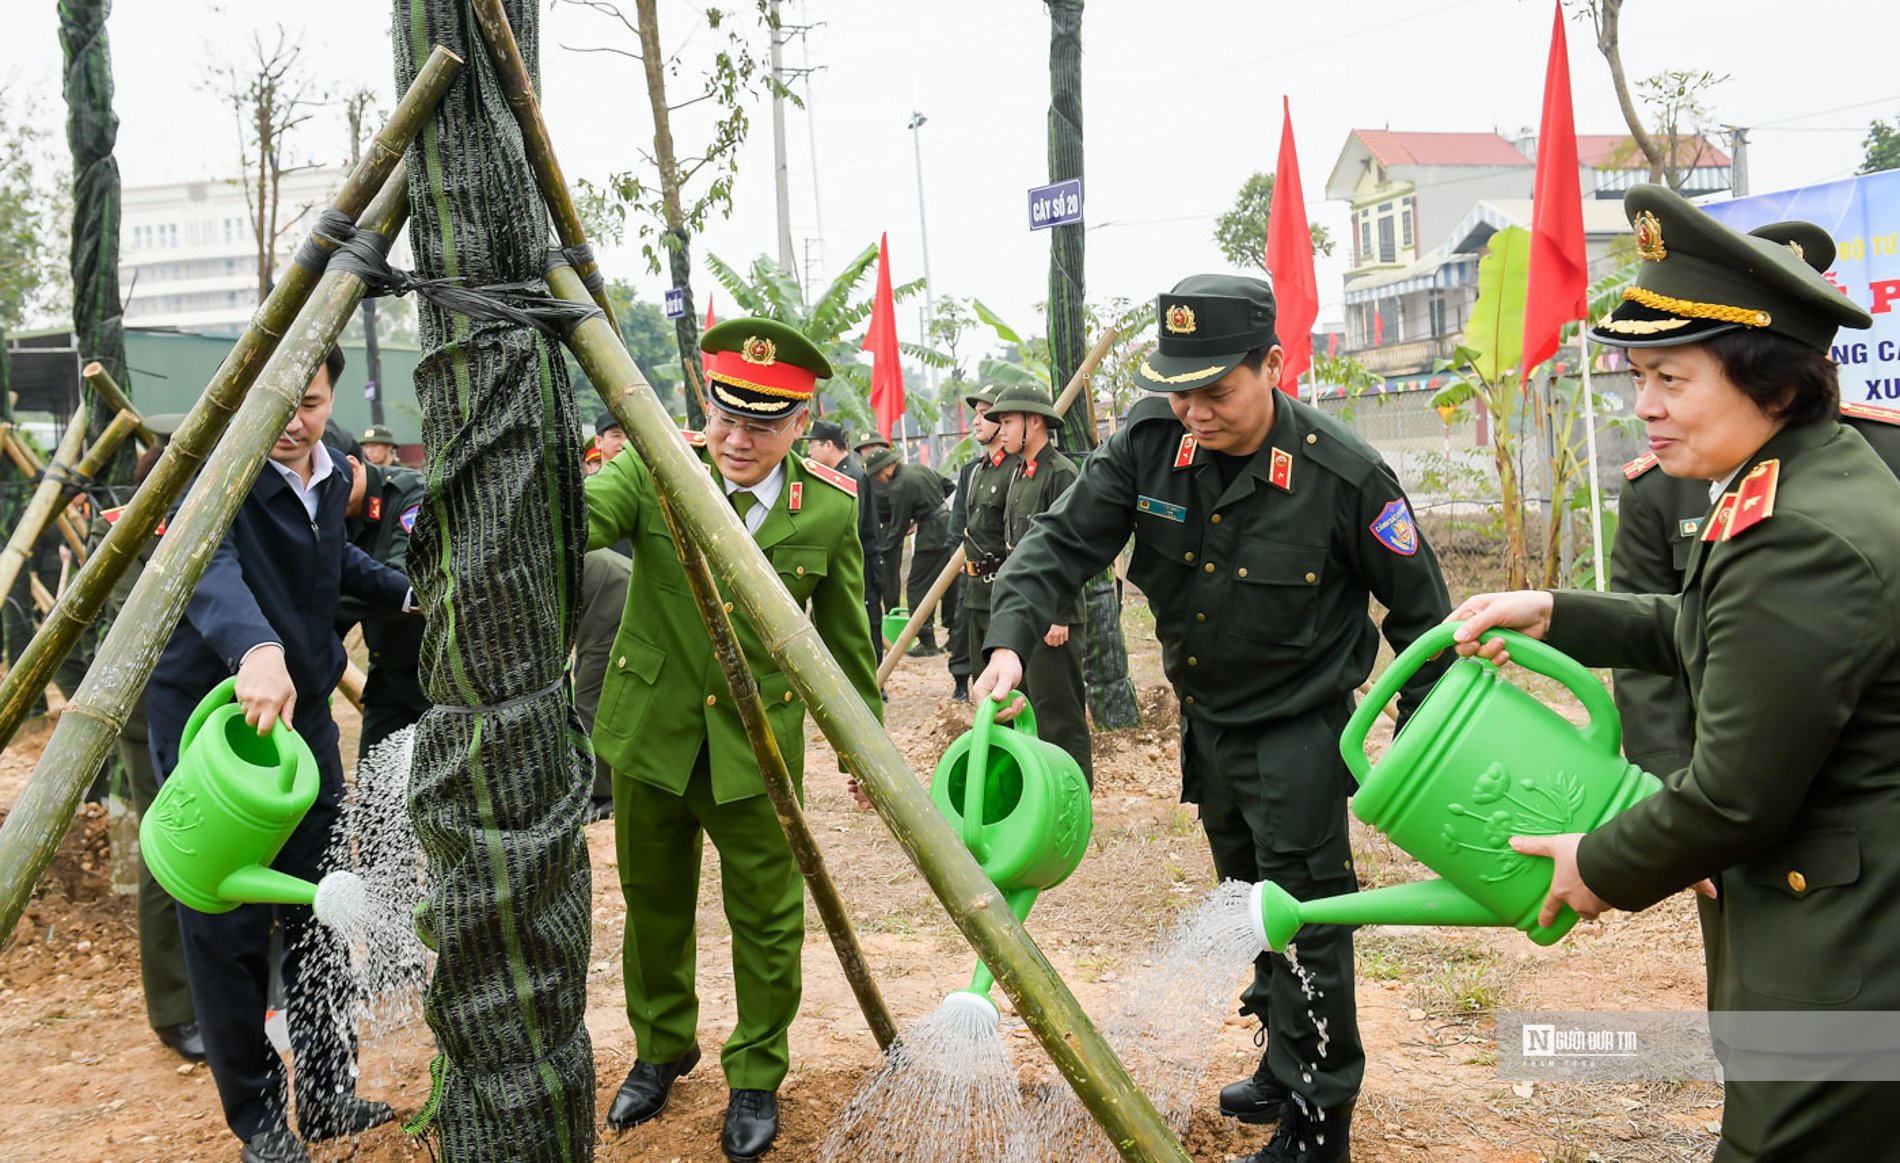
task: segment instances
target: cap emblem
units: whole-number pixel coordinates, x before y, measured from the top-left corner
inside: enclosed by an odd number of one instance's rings
[[[1805,257],[1804,250],[1797,241],[1789,240],[1785,244],[1799,260],[1805,261]]]
[[[748,338],[742,346],[741,355],[745,362],[763,366],[770,366],[776,363],[776,346],[770,339],[754,336]]]
[[[1637,214],[1633,222],[1637,251],[1640,258],[1647,261],[1661,261],[1667,257],[1667,251],[1663,241],[1660,221],[1653,212],[1645,210]]]
[[[1166,330],[1172,334],[1192,334],[1197,328],[1195,315],[1192,309],[1183,304],[1176,304],[1168,309],[1164,322]]]

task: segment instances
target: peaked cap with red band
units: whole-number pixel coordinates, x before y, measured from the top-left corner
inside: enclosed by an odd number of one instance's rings
[[[699,345],[706,354],[706,374],[711,404],[736,415],[770,420],[788,415],[811,400],[818,380],[831,377],[832,369],[823,354],[804,335],[776,320],[754,317],[726,319],[704,332]]]

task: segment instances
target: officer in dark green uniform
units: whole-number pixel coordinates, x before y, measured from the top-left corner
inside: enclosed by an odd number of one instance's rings
[[[363,454],[362,459],[367,463],[379,466],[399,465],[395,453],[397,439],[392,429],[380,424],[371,424],[357,440]]]
[[[1003,448],[1014,460],[1006,488],[983,500],[985,506],[1001,505],[1006,558],[1021,544],[1035,519],[1053,507],[1078,477],[1076,465],[1050,443],[1051,429],[1060,419],[1046,391],[1036,385],[1015,385],[1000,390],[989,415],[997,420]],[[1061,746],[1077,763],[1093,788],[1093,771],[1082,664],[1084,650],[1085,608],[1079,587],[1049,622],[1025,662],[1022,690],[1035,709],[1039,736]]]
[[[617,637],[631,577],[631,559],[615,547],[590,550],[584,557],[581,603],[576,633],[573,669],[573,701],[583,729],[592,735],[614,642]],[[597,752],[595,756],[596,771],[589,811],[590,822],[612,816],[613,788],[611,764]]]
[[[866,461],[866,469],[882,493],[890,494],[890,518],[883,531],[883,550],[887,559],[901,557],[906,536],[915,531],[904,591],[906,609],[917,610],[955,551],[948,532],[949,482],[926,465],[900,462],[892,449],[875,450]],[[934,622],[941,619],[947,635],[955,621],[955,598],[947,591],[930,621],[923,622],[918,632],[916,654],[927,657],[938,653]]]
[[[874,488],[860,458],[848,448],[843,428],[829,421],[815,420],[811,424],[805,443],[808,456],[822,465],[850,477],[856,485],[859,502],[858,531],[864,554],[865,600],[869,631],[875,652],[882,655],[880,582],[882,563],[880,528],[874,504],[868,502]]]
[[[721,1140],[726,1157],[741,1163],[761,1157],[778,1131],[776,1092],[789,1067],[788,1031],[799,1006],[804,933],[803,885],[686,578],[643,460],[622,452],[586,482],[591,549],[630,536],[634,547],[632,582],[594,728],[594,746],[613,765],[618,866],[627,912],[623,954],[628,1016],[640,1054],[606,1116],[609,1128],[633,1127],[663,1112],[674,1081],[698,1062],[695,937],[702,845],[707,836],[720,851],[723,900],[731,931],[737,1020],[721,1056],[731,1094]],[[855,487],[848,476],[790,453],[808,418],[805,408],[829,363],[805,336],[773,320],[737,317],[705,331],[708,431],[687,437],[765,556],[867,705],[881,711],[874,654],[865,634]],[[741,608],[731,614],[739,644],[756,677],[776,741],[795,784],[802,783],[806,710]]]
[[[1638,185],[1624,199],[1643,262],[1617,308],[1590,329],[1594,341],[1629,348],[1638,388],[1636,411],[1663,472],[1707,482],[1714,503],[1700,526],[1678,595],[1523,592],[1472,596],[1458,607],[1460,653],[1471,653],[1482,631],[1499,625],[1541,638],[1585,663],[1683,675],[1694,700],[1693,746],[1687,766],[1663,775],[1663,788],[1587,834],[1512,837],[1517,852],[1554,861],[1545,922],[1566,904],[1588,919],[1611,907],[1638,910],[1708,879],[1699,908],[1707,961],[1711,1035],[1725,1070],[1725,1106],[1716,1163],[1893,1159],[1892,1109],[1900,1089],[1892,1080],[1891,1012],[1900,1009],[1900,929],[1892,919],[1900,888],[1900,498],[1900,484],[1861,435],[1839,422],[1838,369],[1828,356],[1839,326],[1868,328],[1872,317],[1810,264],[1833,245],[1821,228],[1799,222],[1741,235],[1662,187]]]
[[[1671,476],[1659,470],[1655,454],[1647,453],[1622,466],[1627,482],[1620,497],[1609,584],[1614,592],[1680,594],[1687,562],[1711,503],[1706,481]],[[1614,697],[1623,722],[1625,758],[1648,772],[1665,775],[1688,765],[1693,737],[1693,706],[1689,692],[1677,675],[1618,668],[1614,673]],[[1841,423],[1858,431],[1891,470],[1900,476],[1900,410],[1846,402],[1841,405]],[[1833,265],[1834,243],[1802,235],[1808,242],[1801,256],[1818,272],[1824,273]],[[1772,224],[1751,233],[1786,246],[1786,224]]]
[[[995,576],[1009,552],[1002,502],[1015,469],[1016,459],[1003,448],[1000,427],[987,414],[1001,388],[988,384],[977,398],[981,410],[975,429],[984,453],[967,466],[969,477],[965,520],[962,535],[966,559],[964,568],[967,585],[964,598],[968,613],[968,643],[974,660],[982,658],[983,644],[989,632],[992,589]]]
[[[876,480],[869,466],[870,460],[879,450],[891,450],[891,443],[875,431],[863,431],[853,439],[853,452],[860,460],[871,486],[867,501],[877,521],[878,593],[879,606],[872,625],[879,628],[883,614],[903,606],[902,581],[902,547],[901,540],[895,552],[887,550],[884,543],[884,532],[891,524],[892,489]],[[866,501],[866,495],[860,494],[861,507]]]
[[[1198,803],[1219,877],[1251,882],[1270,878],[1301,898],[1352,892],[1356,887],[1344,809],[1352,783],[1337,746],[1357,688],[1375,663],[1380,629],[1369,617],[1369,596],[1385,605],[1384,636],[1399,650],[1442,619],[1450,606],[1435,556],[1414,521],[1404,491],[1377,453],[1332,418],[1277,391],[1283,355],[1275,337],[1273,292],[1259,279],[1204,274],[1159,297],[1159,347],[1138,366],[1136,381],[1152,393],[1084,464],[1077,482],[1016,548],[995,579],[988,667],[972,686],[973,698],[1007,690],[1022,680],[1022,660],[1085,580],[1103,569],[1134,534],[1129,577],[1149,598],[1168,676],[1182,704],[1183,800]],[[1278,955],[1261,955],[1241,1011],[1263,1017],[1269,1039],[1255,1077],[1226,1088],[1221,1109],[1238,1118],[1281,1125],[1256,1160],[1347,1158],[1350,1114],[1365,1067],[1354,1012],[1350,929],[1319,925],[1302,931],[1297,954],[1306,985]],[[1400,696],[1406,714],[1442,672],[1442,664],[1421,669]]]
[[[948,522],[948,532],[953,542],[965,545],[964,575],[957,579],[958,600],[957,613],[951,632],[949,668],[954,680],[953,701],[968,701],[968,681],[974,649],[971,639],[970,625],[979,584],[972,576],[971,563],[978,558],[966,543],[974,491],[974,481],[980,470],[993,465],[993,458],[1001,449],[1000,427],[988,416],[998,388],[994,385],[984,385],[965,394],[962,401],[972,412],[971,437],[976,452],[959,469]],[[981,599],[987,630],[988,586],[983,582]]]
[[[422,690],[419,675],[419,656],[425,620],[404,614],[371,609],[346,597],[338,609],[339,629],[360,621],[370,661],[363,697],[363,717],[358,753],[359,760],[381,741],[418,721],[433,704]],[[422,474],[396,463],[380,464],[361,460],[358,481],[361,493],[353,489],[346,515],[347,534],[351,542],[385,565],[406,573],[406,549],[424,498],[425,480]]]

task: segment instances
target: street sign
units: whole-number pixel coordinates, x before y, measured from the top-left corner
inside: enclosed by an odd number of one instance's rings
[[[1031,189],[1028,194],[1029,212],[1029,227],[1033,231],[1082,222],[1082,180],[1077,178]]]
[[[666,317],[670,319],[677,319],[685,316],[685,288],[669,288],[664,295],[664,312]]]

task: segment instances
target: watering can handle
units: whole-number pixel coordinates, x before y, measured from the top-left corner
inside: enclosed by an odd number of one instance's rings
[[[198,732],[214,712],[235,700],[236,674],[225,679],[204,697],[189,717],[180,740],[180,754],[189,749]],[[271,733],[273,739],[282,746],[292,734],[292,728],[284,719],[278,718]]]
[[[1512,660],[1532,671],[1561,682],[1585,707],[1589,722],[1580,731],[1593,747],[1612,754],[1621,749],[1621,723],[1610,694],[1582,665],[1548,644],[1510,630],[1494,629],[1482,634],[1481,641],[1503,638]],[[1419,637],[1388,666],[1353,715],[1341,736],[1342,757],[1359,783],[1364,784],[1372,771],[1364,749],[1365,740],[1381,711],[1411,677],[1436,654],[1453,646],[1455,634],[1463,622],[1447,622],[1434,627]]]
[[[993,694],[985,697],[976,709],[966,763],[964,798],[962,806],[962,839],[966,847],[974,854],[979,852],[986,784],[987,760],[991,733],[995,728],[995,715],[1002,705],[1021,694],[1013,689],[1000,697]],[[1017,720],[1018,728],[1034,738],[1036,734],[1034,713],[1025,696],[1024,707]]]

